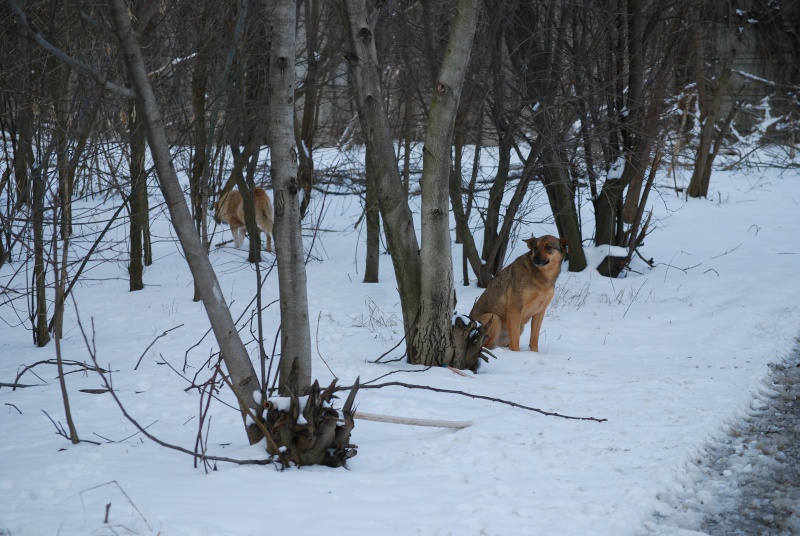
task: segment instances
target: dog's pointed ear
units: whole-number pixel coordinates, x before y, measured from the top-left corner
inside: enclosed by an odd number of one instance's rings
[[[570,248],[566,239],[561,237],[560,241],[560,245],[562,249],[565,253],[569,253],[570,249]]]
[[[531,238],[525,239],[523,240],[527,245],[529,249],[533,249],[537,239],[535,236],[531,236]]]

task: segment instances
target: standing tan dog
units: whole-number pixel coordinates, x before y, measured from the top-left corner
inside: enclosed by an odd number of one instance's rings
[[[488,338],[483,346],[490,349],[499,346],[508,346],[511,350],[519,351],[519,340],[526,323],[530,320],[530,350],[537,352],[540,331],[546,308],[550,303],[555,293],[555,283],[560,273],[562,263],[568,250],[566,240],[549,235],[524,240],[531,251],[520,256],[499,272],[473,306],[470,317],[486,326]]]
[[[217,224],[226,223],[230,225],[236,249],[241,248],[246,232],[243,198],[240,192],[234,189],[220,197],[214,205],[214,218]],[[273,207],[270,198],[262,188],[255,188],[253,196],[256,212],[256,222],[259,229],[266,234],[266,251],[272,252]]]

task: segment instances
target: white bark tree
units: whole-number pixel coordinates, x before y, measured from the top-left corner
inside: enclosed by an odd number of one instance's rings
[[[302,241],[300,204],[298,195],[302,190],[298,179],[297,156],[294,146],[294,105],[296,25],[296,8],[293,0],[276,0],[272,11],[273,33],[270,54],[269,123],[268,136],[270,147],[271,169],[275,206],[274,234],[278,271],[281,321],[281,351],[279,392],[283,395],[288,395],[287,381],[294,363],[297,368],[297,388],[304,394],[310,386],[311,376],[311,350],[305,263]]]

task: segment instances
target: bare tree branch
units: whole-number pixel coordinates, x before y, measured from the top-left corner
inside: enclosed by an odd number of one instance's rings
[[[239,460],[230,458],[207,455],[198,453],[180,446],[170,444],[162,440],[151,434],[132,417],[127,411],[119,399],[109,379],[98,365],[96,348],[94,344],[94,338],[90,342],[80,319],[80,316],[76,306],[75,310],[78,326],[84,339],[84,342],[97,372],[104,386],[112,397],[125,418],[132,424],[147,438],[159,445],[191,456],[196,459],[226,462],[243,465],[265,465],[273,463],[272,459],[250,460]]]
[[[370,388],[375,389],[394,386],[420,390],[427,390],[435,392],[460,395],[479,400],[484,400],[503,404],[522,409],[534,412],[547,416],[558,417],[571,420],[577,420],[601,422],[607,422],[605,418],[571,416],[553,412],[549,412],[536,408],[497,398],[469,393],[463,391],[444,389],[421,385],[402,383],[404,382],[388,382],[380,384],[362,384],[359,388]],[[339,387],[336,391],[349,389],[351,387]]]
[[[44,38],[40,33],[33,30],[28,21],[26,14],[15,0],[9,0],[9,4],[12,10],[15,14],[25,34],[36,42],[39,46],[59,60],[65,63],[72,68],[82,72],[90,77],[94,80],[102,87],[107,90],[129,99],[134,99],[136,95],[134,91],[110,81],[101,73],[89,66],[70,56]]]

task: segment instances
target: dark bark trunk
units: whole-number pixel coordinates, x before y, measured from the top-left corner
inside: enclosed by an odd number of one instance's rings
[[[208,186],[205,181],[209,174],[206,168],[209,164],[207,160],[207,143],[208,133],[206,127],[206,97],[208,82],[208,67],[209,55],[204,46],[195,60],[191,83],[192,107],[194,118],[192,133],[193,146],[190,173],[190,195],[192,202],[192,211],[197,231],[206,247],[208,247],[207,224]]]
[[[569,262],[569,272],[580,272],[586,268],[587,263],[583,249],[581,233],[575,202],[575,189],[568,172],[568,165],[565,155],[557,153],[550,142],[545,142],[542,151],[542,158],[544,183],[556,224],[559,236],[567,240],[569,251],[567,255]]]
[[[720,114],[723,101],[728,89],[732,72],[731,67],[736,56],[735,49],[728,53],[719,69],[716,82],[706,78],[709,68],[707,61],[705,44],[707,37],[699,32],[695,36],[694,47],[695,71],[698,94],[698,106],[700,110],[701,129],[693,172],[687,191],[688,196],[695,198],[700,197],[707,197],[711,171],[715,155],[714,151],[715,131]],[[729,123],[725,125],[726,132]]]
[[[17,128],[16,144],[13,161],[15,182],[16,209],[31,202],[31,195],[29,169],[34,162],[32,137],[33,137],[35,83],[32,63],[32,50],[33,44],[21,33],[19,39],[19,46],[22,53],[22,63],[29,65],[25,70],[26,74],[21,102],[16,116]]]
[[[130,212],[130,246],[129,279],[129,291],[135,291],[144,289],[143,277],[144,267],[144,239],[145,227],[142,222],[148,220],[148,215],[146,202],[147,198],[145,162],[145,154],[146,136],[135,102],[131,102],[129,108],[130,163],[131,193],[129,198]]]
[[[313,157],[314,139],[318,106],[319,76],[319,50],[318,37],[320,17],[320,0],[304,0],[305,36],[307,66],[303,94],[303,114],[300,129],[298,148],[300,164],[299,169],[299,178],[303,191],[303,197],[300,205],[301,217],[305,216],[310,203],[314,184],[314,170]]]
[[[36,165],[32,170],[30,179],[33,187],[32,198],[34,258],[33,287],[34,311],[34,343],[39,347],[44,347],[50,340],[48,329],[46,289],[46,267],[44,237],[44,206],[46,195],[46,186],[42,168]],[[49,152],[44,158],[49,160]]]
[[[248,262],[254,263],[261,261],[260,250],[261,250],[260,233],[256,223],[253,195],[254,184],[250,184],[253,175],[245,172],[257,161],[260,150],[255,135],[248,140],[242,151],[235,144],[230,146],[234,165],[229,179],[222,193],[230,190],[235,184],[242,196],[242,204],[245,220],[245,225],[249,239]],[[250,176],[250,182],[246,177]]]
[[[364,283],[376,283],[379,279],[380,247],[380,210],[378,204],[374,173],[374,165],[372,161],[372,155],[367,152],[366,159],[366,171],[365,208],[366,232],[366,255]]]
[[[253,140],[252,153],[248,160],[245,179],[247,194],[243,194],[243,199],[247,199],[244,204],[245,214],[245,221],[249,238],[250,236],[248,261],[252,263],[257,263],[261,261],[261,233],[256,220],[254,195],[255,187],[255,173],[260,153],[260,128],[257,128],[257,137]]]
[[[484,289],[494,275],[481,260],[468,221],[468,208],[464,208],[461,176],[456,167],[451,174],[450,185],[450,200],[456,224],[456,231],[461,240],[462,247],[465,264],[463,277],[465,286],[469,284],[469,276],[466,270],[467,263],[477,277],[477,285]]]
[[[507,184],[510,167],[510,155],[513,144],[513,139],[509,132],[497,131],[502,137],[498,148],[499,154],[498,168],[491,186],[490,190],[485,219],[483,246],[481,257],[487,265],[488,271],[493,274],[498,273],[501,267],[497,266],[498,262],[497,256],[492,254],[492,250],[497,249],[495,244],[499,237],[500,215],[502,208],[502,203]],[[502,265],[502,258],[498,261]]]

